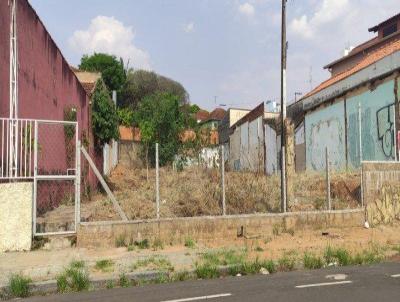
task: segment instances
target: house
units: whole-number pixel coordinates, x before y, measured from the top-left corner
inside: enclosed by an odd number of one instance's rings
[[[227,111],[218,128],[219,142],[221,144],[225,144],[228,148],[229,140],[229,136],[231,133],[231,127],[240,119],[250,112],[250,110],[246,109],[233,108],[229,108]]]
[[[326,66],[331,72],[331,77],[307,94],[299,101],[304,111],[304,130],[306,161],[306,170],[322,170],[325,166],[325,151],[327,147],[332,167],[336,169],[359,169],[361,161],[391,161],[398,160],[399,111],[399,105],[400,40],[400,13],[374,26],[368,30],[377,34],[374,38],[356,47],[341,58]]]
[[[279,113],[273,112],[266,112],[264,102],[245,115],[230,127],[229,144],[229,156],[228,165],[231,170],[238,171],[250,171],[260,173],[274,174],[279,170],[279,145],[280,137],[278,125],[279,119]]]

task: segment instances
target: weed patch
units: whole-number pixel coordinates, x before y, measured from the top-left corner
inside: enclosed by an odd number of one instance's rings
[[[124,273],[119,276],[119,286],[122,287],[129,287],[131,285],[131,281],[130,280],[126,275],[126,273],[125,275]]]
[[[57,288],[60,293],[71,292],[78,292],[88,290],[90,285],[90,282],[88,274],[84,266],[83,262],[79,262],[79,264],[76,262],[72,262],[69,267],[65,269],[63,273],[57,277]]]
[[[19,274],[16,274],[11,276],[9,282],[9,286],[10,294],[14,297],[24,298],[29,296],[30,292],[29,290],[29,286],[31,282],[31,278],[25,277]]]
[[[307,269],[319,269],[323,267],[324,265],[322,258],[313,254],[305,252],[307,253],[304,254],[303,261],[304,267]]]
[[[188,248],[194,248],[196,247],[196,243],[193,239],[189,237],[190,238],[186,238],[185,241],[184,246]]]
[[[141,260],[139,260],[133,264],[132,269],[134,270],[143,269],[152,270],[169,271],[173,271],[174,269],[170,261],[167,259],[163,257],[155,256],[154,256]]]
[[[104,272],[108,272],[112,271],[112,270],[114,263],[112,260],[106,259],[101,260],[97,261],[95,265],[95,269]]]

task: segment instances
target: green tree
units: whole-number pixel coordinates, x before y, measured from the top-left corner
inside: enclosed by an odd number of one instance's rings
[[[159,159],[160,165],[164,165],[172,161],[182,145],[179,137],[181,132],[184,128],[184,117],[180,107],[179,97],[168,93],[157,93],[146,97],[140,103],[135,113],[135,121],[141,131],[142,139],[144,144],[147,160],[149,160],[153,165],[155,161],[155,144],[159,142]]]
[[[140,70],[135,71],[131,70],[128,73],[126,82],[121,93],[121,105],[124,107],[131,107],[132,109],[136,109],[141,101],[148,96],[158,93],[168,93],[176,96],[180,104],[184,104],[188,103],[189,97],[184,87],[179,83],[173,80],[150,71]]]
[[[117,111],[118,118],[119,124],[127,127],[131,127],[133,125],[134,121],[134,111],[131,109],[127,107],[123,108],[118,108]]]
[[[101,53],[95,53],[91,56],[85,55],[81,58],[81,62],[78,69],[93,72],[101,72],[103,80],[109,90],[110,91],[115,90],[119,93],[126,80],[126,73],[123,62],[122,57],[118,60],[115,56],[107,54]]]
[[[99,80],[96,85],[96,88],[93,95],[92,116],[92,126],[94,135],[97,141],[101,146],[109,142],[113,139],[119,139],[118,122],[118,118],[115,105],[110,98],[108,91],[104,84],[102,80]]]

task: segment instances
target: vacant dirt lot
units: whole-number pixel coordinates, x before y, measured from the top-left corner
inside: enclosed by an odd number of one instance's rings
[[[221,215],[221,202],[222,196],[220,171],[216,169],[206,169],[195,167],[178,172],[168,168],[162,168],[160,172],[160,185],[161,217],[186,217],[208,215]],[[252,173],[226,172],[226,192],[227,214],[271,213],[279,212],[280,206],[280,180],[278,176],[268,176]],[[120,165],[112,173],[108,179],[108,183],[129,219],[141,219],[154,218],[156,214],[155,205],[155,171],[150,169],[148,181],[146,169],[131,169]],[[316,173],[303,173],[296,176],[288,183],[293,189],[289,199],[289,211],[305,211],[326,208],[326,186],[325,175]],[[359,174],[342,173],[331,175],[331,193],[333,209],[356,208],[360,202],[359,194],[360,182]],[[89,212],[87,221],[118,219],[106,196],[97,194],[82,204],[85,212]]]

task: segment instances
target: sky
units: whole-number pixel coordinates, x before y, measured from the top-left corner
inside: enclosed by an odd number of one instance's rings
[[[151,70],[180,82],[189,93],[191,103],[195,103],[208,110],[222,105],[228,107],[251,108],[264,101],[271,100],[280,101],[280,59],[281,1],[277,0],[86,0],[29,0],[70,64],[78,65],[82,55],[97,52],[111,53],[123,58],[130,68]],[[329,77],[329,72],[322,67],[341,57],[345,48],[359,44],[374,36],[367,29],[399,12],[398,0],[287,0],[288,69],[287,74],[288,102],[293,102],[296,92],[307,93],[310,89]]]

